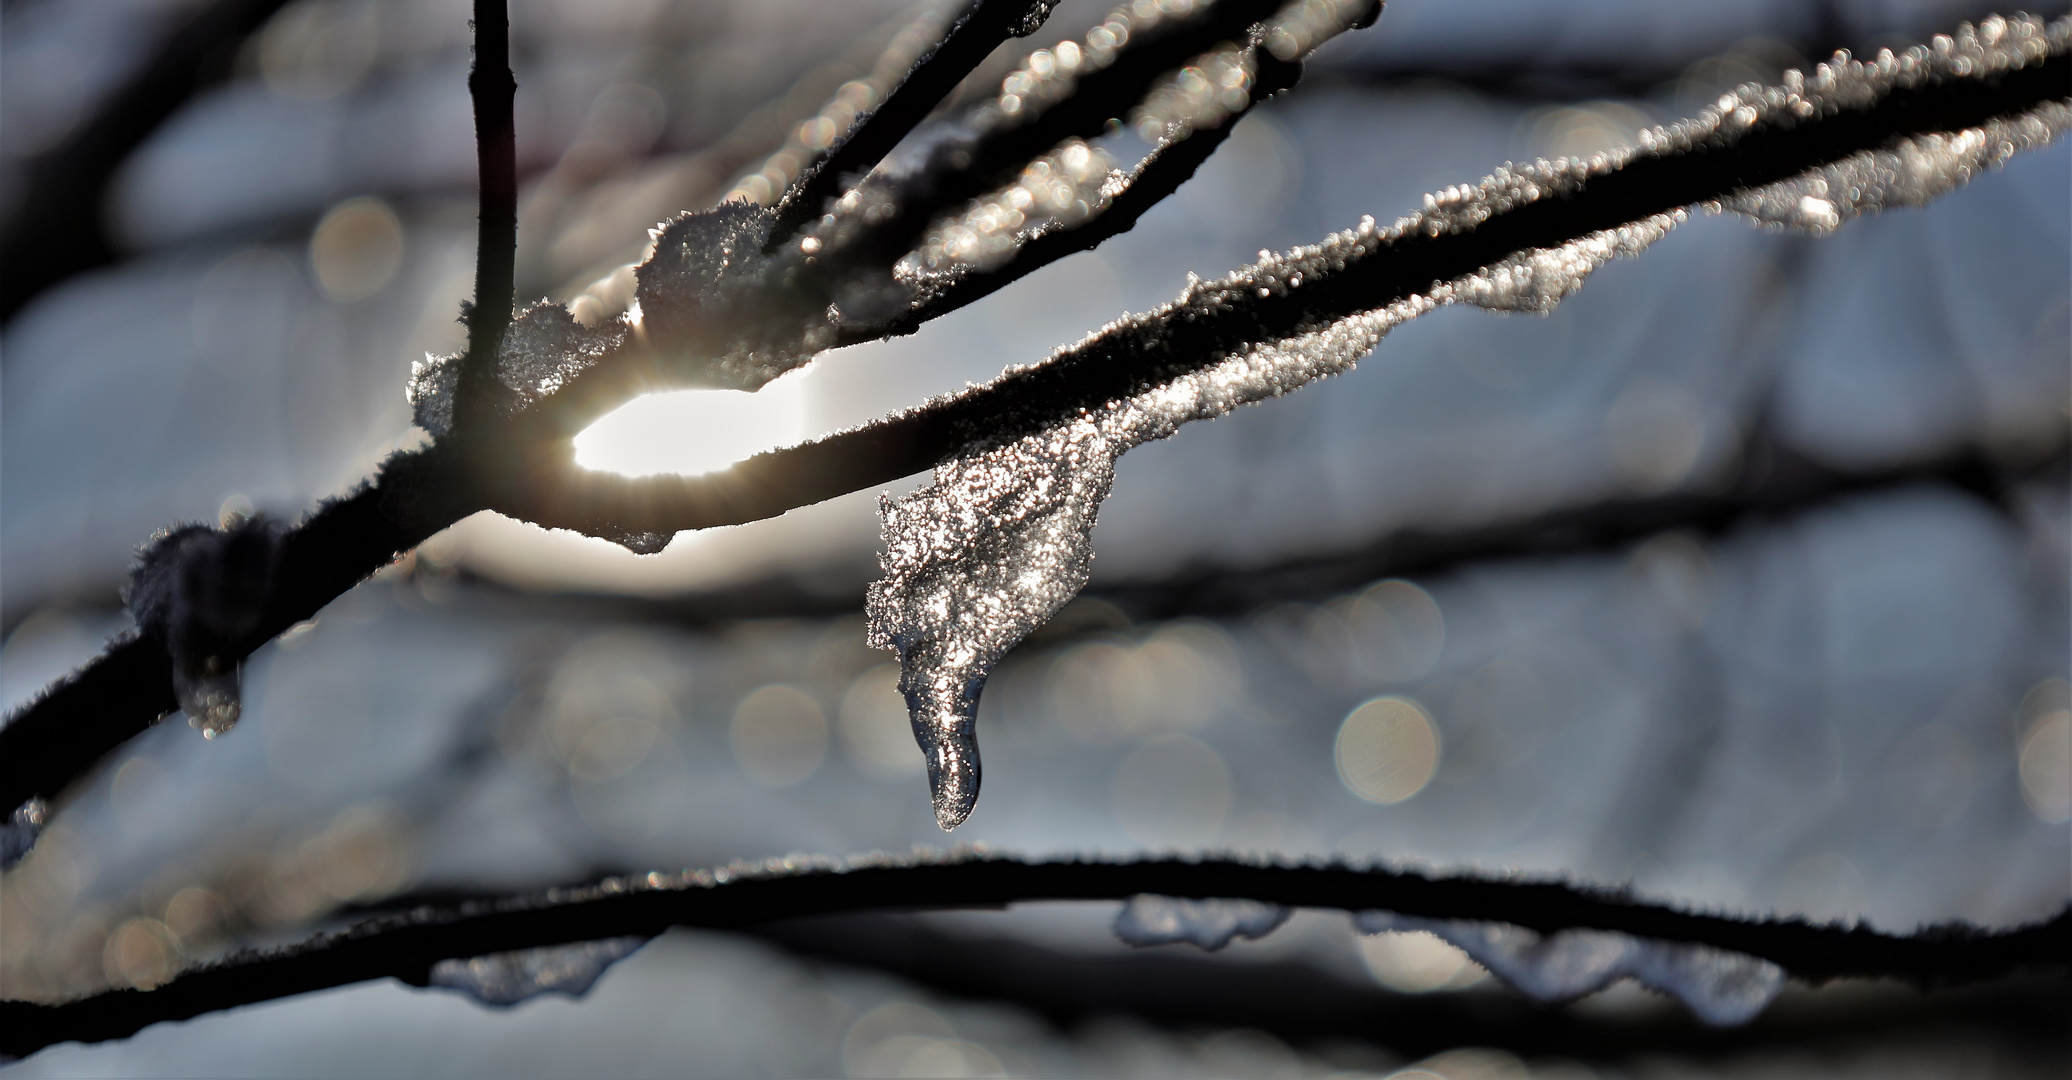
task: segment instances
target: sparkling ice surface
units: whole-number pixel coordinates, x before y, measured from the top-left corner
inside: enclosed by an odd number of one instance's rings
[[[1612,258],[1636,255],[1688,217],[1681,208],[1579,238],[1557,248],[1528,250],[1385,307],[1329,322],[1299,335],[1235,350],[1220,361],[1012,442],[977,442],[964,454],[937,467],[933,482],[897,500],[881,499],[884,577],[868,591],[869,641],[898,652],[914,732],[926,756],[938,821],[947,830],[966,820],[981,781],[974,719],[985,680],[1006,652],[1063,607],[1090,578],[1091,532],[1120,454],[1144,442],[1167,437],[1185,423],[1215,417],[1351,369],[1396,325],[1445,304],[1466,303],[1497,311],[1546,313]],[[1671,153],[1732,139],[1764,125],[1792,125],[1932,78],[1971,77],[2032,62],[2072,42],[2072,20],[1990,19],[1927,45],[1861,63],[1841,57],[1773,87],[1745,86],[1689,121],[1641,132],[1639,148],[1499,169],[1482,181],[1426,196],[1424,207],[1383,230],[1371,218],[1320,243],[1262,259],[1218,281],[1194,280],[1176,300],[1148,314],[1125,317],[1070,348],[1099,347],[1101,340],[1294,289],[1377,253],[1400,237],[1470,232],[1494,215],[1537,200],[1566,197],[1641,154]],[[2025,150],[2041,147],[2065,131],[2072,109],[2055,102],[1963,132],[1920,135],[1703,208],[1744,213],[1760,221],[1828,231],[1844,217],[1893,205],[1918,205]]]
[[[1541,1002],[1556,1003],[1577,999],[1628,977],[1677,998],[1704,1022],[1717,1026],[1737,1026],[1755,1018],[1782,989],[1787,975],[1777,964],[1755,957],[1703,945],[1646,939],[1611,931],[1572,928],[1547,935],[1507,923],[1410,917],[1383,911],[1368,911],[1355,914],[1355,928],[1364,933],[1428,931],[1458,948],[1509,985]]]

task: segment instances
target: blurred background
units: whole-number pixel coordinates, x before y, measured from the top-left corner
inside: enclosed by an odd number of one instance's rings
[[[2061,143],[1922,209],[1876,215],[1821,241],[1700,216],[1633,261],[1611,264],[1548,318],[1445,308],[1398,330],[1355,372],[1130,453],[1097,529],[1093,587],[1002,667],[983,699],[984,797],[954,838],[937,831],[888,654],[866,648],[860,609],[878,549],[874,491],[677,541],[659,557],[486,514],[459,523],[251,658],[240,727],[212,743],[176,720],[139,737],[61,802],[34,852],[0,878],[4,995],[42,999],[159,982],[183,964],[409,902],[801,852],[836,855],[962,842],[1027,854],[1229,851],[1572,878],[1708,911],[1858,920],[1892,932],[1956,918],[2003,927],[2056,914],[2072,892],[2072,719],[2068,719],[2068,399],[2072,399],[2072,151]],[[0,15],[0,378],[0,696],[18,705],[129,623],[117,599],[134,548],[166,523],[259,511],[291,519],[419,440],[402,389],[413,361],[463,345],[457,305],[472,292],[475,197],[465,0],[11,0]],[[1629,984],[1558,1010],[1529,1005],[1429,934],[1356,937],[1342,914],[1313,913],[1220,953],[1116,943],[1113,904],[1042,904],[995,912],[805,919],[734,934],[671,932],[614,968],[584,1001],[549,996],[497,1011],[450,992],[377,982],[154,1028],[120,1044],[46,1049],[7,1074],[1388,1075],[2057,1076],[2071,1059],[2061,982],[2017,982],[1930,995],[1874,982],[1793,988],[1751,1028],[1716,1034]],[[697,469],[856,423],[998,373],[1205,277],[1373,216],[1385,222],[1505,161],[1593,153],[1835,49],[1907,44],[1993,9],[1963,0],[1803,0],[1696,6],[1662,0],[1393,0],[1377,25],[1328,44],[1294,93],[1250,113],[1204,171],[1129,232],[905,338],[836,351],[757,395],[660,395],[599,422],[582,451],[596,468]],[[609,305],[660,219],[784,182],[772,159],[844,84],[885,79],[879,57],[925,9],[906,0],[514,0],[522,296]],[[1038,36],[1010,44],[968,86],[983,94],[1026,50],[1082,36],[1111,5],[1067,0]]]

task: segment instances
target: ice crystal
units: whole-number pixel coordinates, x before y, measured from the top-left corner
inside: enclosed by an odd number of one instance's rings
[[[976,797],[980,774],[974,719],[984,681],[1003,655],[1069,601],[1089,579],[1090,533],[1121,453],[1195,420],[1211,418],[1349,369],[1394,326],[1438,306],[1462,302],[1496,310],[1546,313],[1613,258],[1636,255],[1688,217],[1679,208],[1581,237],[1558,247],[1523,251],[1379,309],[1340,318],[1318,318],[1292,337],[1232,348],[1222,359],[1026,436],[983,438],[938,468],[933,482],[897,501],[883,500],[884,576],[869,594],[870,641],[898,651],[915,733],[928,758],[938,821],[947,829],[965,819]],[[1218,281],[1192,280],[1178,299],[1153,312],[1120,320],[1065,352],[1094,352],[1110,341],[1156,336],[1161,326],[1207,318],[1323,280],[1407,237],[1469,233],[1494,216],[1537,201],[1575,197],[1593,180],[1646,153],[1679,153],[1733,139],[1758,125],[1792,125],[1933,77],[1970,76],[2025,64],[2072,41],[2072,20],[1995,19],[1896,57],[1888,51],[1869,64],[1839,59],[1773,88],[1748,87],[1722,98],[1694,120],[1640,133],[1641,149],[1500,168],[1482,181],[1427,195],[1422,209],[1381,230],[1371,220],[1318,244],[1262,259]],[[2069,109],[2053,101],[2025,114],[1959,132],[1921,135],[1713,206],[1777,220],[1766,208],[1781,203],[1802,214],[1813,183],[1840,199],[1827,207],[1835,216],[1924,201],[2064,132]]]
[[[1741,1025],[1755,1018],[1783,988],[1787,973],[1771,961],[1706,945],[1655,940],[1597,929],[1566,929],[1547,935],[1507,923],[1410,917],[1379,910],[1355,913],[1355,928],[1364,933],[1427,931],[1457,947],[1512,987],[1542,1002],[1568,1002],[1629,978],[1677,998],[1704,1022],[1717,1026]]]
[[[1224,947],[1235,938],[1261,939],[1282,925],[1293,912],[1285,906],[1241,898],[1188,899],[1140,893],[1130,898],[1118,913],[1114,923],[1114,932],[1123,941],[1137,948],[1186,941],[1210,952]]]
[[[439,961],[431,967],[428,984],[458,990],[487,1005],[509,1007],[550,991],[576,997],[586,994],[611,965],[645,946],[649,937],[630,936]]]

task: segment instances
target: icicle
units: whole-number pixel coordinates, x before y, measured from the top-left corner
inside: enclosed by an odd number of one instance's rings
[[[1116,936],[1129,945],[1142,947],[1186,941],[1208,951],[1220,950],[1235,938],[1262,939],[1280,926],[1293,914],[1286,906],[1239,898],[1190,899],[1140,893],[1130,898],[1118,913],[1113,925]]]
[[[1383,911],[1363,911],[1354,915],[1355,928],[1362,933],[1427,931],[1457,947],[1514,988],[1544,1003],[1566,1002],[1603,989],[1626,977],[1677,998],[1705,1023],[1732,1027],[1753,1020],[1782,989],[1787,974],[1767,960],[1703,945],[1638,938],[1620,932],[1569,928],[1547,936],[1513,924],[1411,917]]]
[[[610,966],[641,948],[651,939],[640,936],[630,936],[439,961],[431,967],[428,984],[458,990],[489,1006],[509,1007],[551,991],[578,998],[587,993]]]
[[[916,738],[925,754],[938,823],[947,831],[962,823],[974,805],[981,777],[974,722],[981,687],[1000,657],[1070,600],[1086,582],[1091,554],[1088,532],[1112,481],[1113,450],[1098,425],[1081,422],[939,467],[934,483],[898,502],[880,500],[888,552],[881,561],[887,577],[868,589],[869,639],[873,647],[897,649],[902,661],[901,683]]]

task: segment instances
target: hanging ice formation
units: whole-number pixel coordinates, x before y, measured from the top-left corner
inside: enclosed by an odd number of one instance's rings
[[[1191,899],[1140,893],[1130,898],[1118,913],[1112,929],[1123,942],[1138,947],[1187,942],[1209,951],[1219,950],[1236,938],[1262,939],[1283,924],[1291,915],[1293,910],[1281,905],[1240,898]]]
[[[1461,950],[1512,987],[1541,1002],[1562,1003],[1593,993],[1627,977],[1678,999],[1706,1024],[1732,1027],[1753,1020],[1784,987],[1786,971],[1770,961],[1705,945],[1646,939],[1606,930],[1566,929],[1547,935],[1507,923],[1421,918],[1367,910],[1354,915],[1355,928],[1363,934],[1428,931]]]
[[[1349,370],[1395,326],[1444,304],[1465,303],[1500,311],[1548,312],[1612,258],[1636,255],[1688,217],[1677,208],[1551,248],[1528,250],[1378,309],[1312,324],[1294,337],[1235,346],[1221,360],[1020,437],[984,437],[936,468],[933,482],[899,499],[882,499],[883,577],[868,590],[869,642],[898,652],[913,731],[926,757],[938,822],[947,830],[966,820],[981,782],[974,718],[985,681],[1005,653],[1064,606],[1087,583],[1092,555],[1089,536],[1121,453],[1192,421],[1208,419]],[[1119,320],[1058,354],[1095,352],[1107,341],[1155,336],[1158,329],[1321,282],[1405,237],[1469,232],[1493,216],[1539,200],[1568,197],[1640,155],[1676,153],[1764,126],[1792,124],[1938,77],[1960,77],[2032,63],[2072,42],[2072,20],[1995,19],[1898,55],[1886,51],[1868,63],[1838,59],[1770,88],[1749,86],[1723,96],[1696,119],[1640,133],[1638,148],[1501,169],[1482,181],[1426,196],[1424,208],[1383,229],[1371,220],[1314,245],[1262,259],[1218,281],[1193,280],[1176,300],[1152,312]],[[1894,205],[1920,205],[2026,150],[2043,147],[2072,126],[2072,106],[2055,101],[1962,131],[1914,136],[1703,207],[1824,234],[1849,217]]]
[[[588,992],[611,965],[634,953],[651,939],[641,936],[629,936],[438,961],[431,967],[428,984],[458,990],[489,1006],[509,1007],[551,991],[579,998]]]
[[[272,591],[282,548],[281,527],[262,516],[230,520],[220,529],[198,524],[171,529],[159,535],[140,552],[125,598],[140,631],[162,639],[171,658],[175,700],[191,724],[211,739],[230,731],[241,717],[241,669],[249,638],[259,626]]]

